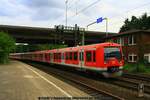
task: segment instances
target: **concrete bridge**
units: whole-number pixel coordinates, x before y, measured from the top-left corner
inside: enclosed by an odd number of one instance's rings
[[[77,26],[73,27],[69,27],[57,26],[54,28],[46,28],[36,27],[20,26],[2,25],[0,25],[0,31],[2,31],[6,32],[16,39],[16,42],[19,43],[37,44],[42,44],[46,43],[53,44],[66,44],[70,46],[72,46],[77,45],[82,43],[82,37],[84,33],[85,39],[85,44],[90,44],[103,42],[103,38],[107,35],[106,34],[105,32],[87,31],[86,32],[84,28],[80,28]],[[107,33],[110,35],[116,34],[114,33]]]

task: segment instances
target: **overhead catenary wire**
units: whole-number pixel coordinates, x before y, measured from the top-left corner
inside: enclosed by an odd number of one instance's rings
[[[146,6],[150,5],[150,2],[146,3],[145,3],[139,6],[132,8],[128,10],[123,13],[120,14],[122,15],[118,15],[111,17],[108,18],[111,19],[121,17],[122,19],[122,16],[128,13],[133,12],[133,11],[138,9],[141,8],[145,7]],[[113,26],[111,25],[118,25],[118,23],[122,22],[122,20],[118,20],[109,24],[109,25]],[[150,13],[150,12],[144,12],[148,14]],[[101,25],[104,26],[106,25]],[[93,28],[96,29],[98,28]]]
[[[97,0],[95,1],[84,8],[80,10],[73,15],[67,18],[69,19],[75,17],[81,13],[85,11],[89,8],[101,1],[102,0]],[[76,11],[77,11],[77,10],[76,9]]]
[[[85,8],[78,10],[76,6],[76,11],[74,15],[68,17],[68,20],[73,19],[73,17],[76,17],[78,15],[83,12],[86,11],[88,8],[92,7],[94,5],[97,3],[102,0],[97,0],[87,6]],[[150,4],[150,2],[149,3],[145,3],[139,6],[133,8],[126,11],[124,13],[121,14],[122,17],[125,13],[128,13],[140,8],[142,7],[144,7]],[[120,14],[119,15],[113,16],[112,17],[108,17],[109,19],[112,19],[112,18],[117,18],[117,17],[120,17]],[[78,0],[71,0],[74,1],[74,3],[71,3],[71,5],[75,5],[75,4]],[[114,22],[113,23],[111,23],[111,26],[114,23],[114,24],[116,24],[116,22],[115,23]],[[77,12],[77,10],[79,11]],[[77,6],[77,5],[76,5]],[[71,7],[71,6],[70,6]],[[64,16],[64,15],[63,16]],[[61,16],[62,17],[62,16]],[[89,16],[88,16],[89,17]],[[64,21],[64,20],[63,20]],[[118,21],[117,22],[118,22]]]
[[[80,10],[79,11],[78,13],[77,11],[77,15],[91,7],[97,3],[101,1],[102,0],[98,0],[90,4],[86,7]]]
[[[72,4],[71,2],[68,6],[68,9],[73,8],[73,7],[77,5],[75,4],[81,0],[72,0]]]

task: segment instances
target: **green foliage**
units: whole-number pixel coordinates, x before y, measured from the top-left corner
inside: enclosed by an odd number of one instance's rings
[[[145,63],[133,63],[135,64],[130,63],[126,63],[123,69],[125,71],[133,73],[150,73],[150,66],[148,65],[143,64]]]
[[[133,15],[130,21],[128,18],[124,21],[124,25],[120,28],[120,32],[123,32],[134,29],[138,29],[145,30],[150,29],[150,16],[147,16],[146,12],[145,14],[142,15],[142,16],[138,18],[134,16]]]
[[[134,72],[134,70],[136,70],[135,64],[132,64],[126,63],[123,68],[124,71],[130,72]]]
[[[7,63],[8,61],[8,57],[10,52],[12,52],[15,48],[15,40],[6,33],[2,32],[0,32],[0,63]]]

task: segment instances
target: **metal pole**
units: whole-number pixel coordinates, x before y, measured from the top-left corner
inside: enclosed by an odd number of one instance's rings
[[[108,37],[108,18],[106,18],[106,33]]]
[[[67,7],[68,0],[65,1],[66,7],[66,28],[67,26],[67,11],[68,5]]]
[[[106,38],[108,35],[108,18],[104,18],[106,21]]]
[[[89,25],[90,26],[96,23],[96,22],[97,21],[93,22],[87,25],[87,30]]]
[[[85,43],[85,36],[83,35],[85,35],[83,31],[82,33],[82,45],[86,44]]]
[[[85,43],[85,33],[83,31],[82,40],[82,45],[86,44]],[[93,22],[89,24],[88,24],[86,28],[87,28],[87,32],[88,31],[88,27],[96,23],[96,22],[97,21]]]

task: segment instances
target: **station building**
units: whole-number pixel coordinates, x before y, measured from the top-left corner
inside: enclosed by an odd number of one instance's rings
[[[125,61],[129,62],[134,63],[138,62],[139,60],[143,60],[147,63],[150,63],[150,30],[131,30],[133,31],[129,31],[116,34],[112,36],[107,36],[107,38],[105,38],[105,41],[110,41],[121,44],[123,49],[123,53]]]

